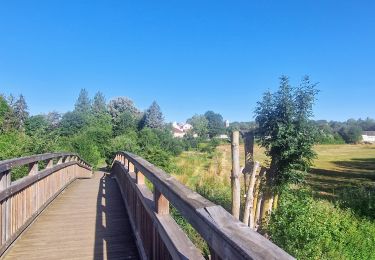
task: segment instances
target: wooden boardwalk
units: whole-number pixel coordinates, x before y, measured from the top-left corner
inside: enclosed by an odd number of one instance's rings
[[[13,245],[3,257],[5,259],[139,259],[134,237],[118,186],[116,181],[103,172],[96,172],[92,179],[86,179],[76,180],[58,197],[47,208]]]

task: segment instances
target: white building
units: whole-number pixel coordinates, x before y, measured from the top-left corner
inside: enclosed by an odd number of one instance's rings
[[[172,124],[172,128],[173,136],[178,138],[182,138],[187,132],[193,128],[191,124],[185,123],[181,123],[173,122]],[[193,136],[196,137],[196,135]]]
[[[362,136],[362,138],[363,142],[368,143],[375,143],[375,131],[363,131]]]
[[[229,120],[225,120],[225,127],[228,128],[230,124],[229,125]]]

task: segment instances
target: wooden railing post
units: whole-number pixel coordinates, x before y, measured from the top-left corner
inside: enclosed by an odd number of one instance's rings
[[[36,175],[38,172],[38,162],[32,162],[34,163],[30,163],[29,166],[29,175],[28,173],[29,177],[31,175]]]
[[[136,184],[143,185],[141,184],[145,184],[144,176],[136,167],[135,171],[136,175]]]
[[[128,162],[128,168],[129,172],[134,172],[134,164],[130,162]]]
[[[163,215],[169,214],[169,202],[159,190],[155,188],[154,191],[154,195],[155,209],[156,213]]]
[[[59,157],[57,162],[57,166],[58,165],[63,163],[63,157]]]
[[[53,167],[53,159],[49,159],[51,160],[48,160],[48,162],[46,166],[46,169],[49,169]]]
[[[127,157],[125,157],[124,162],[124,166],[127,167],[128,167],[128,162],[129,164]]]
[[[2,218],[1,225],[1,244],[3,244],[6,242],[10,235],[10,219],[10,211],[11,207],[10,206],[10,201],[11,200],[7,199],[2,202],[1,207],[1,220]],[[11,182],[11,175],[10,171],[6,171],[1,173],[0,174],[0,190],[4,190],[8,188],[10,186]]]

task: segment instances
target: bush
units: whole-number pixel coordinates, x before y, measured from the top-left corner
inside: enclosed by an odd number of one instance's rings
[[[280,200],[280,204],[277,210],[272,214],[268,230],[271,240],[291,254],[300,259],[374,259],[375,253],[375,224],[369,220],[357,218],[351,211],[340,209],[327,202],[313,199],[310,192],[305,190],[290,190],[283,193]]]
[[[370,219],[375,220],[375,186],[361,186],[359,187],[347,187],[343,189],[338,192],[338,198],[337,204],[342,208],[348,208],[352,209],[355,214],[362,217],[366,217]]]

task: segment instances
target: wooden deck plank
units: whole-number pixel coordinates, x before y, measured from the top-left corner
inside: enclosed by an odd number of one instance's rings
[[[135,259],[139,258],[134,236],[128,218],[116,181],[102,172],[97,172],[92,179],[77,180],[73,183],[58,197],[52,203],[22,235],[6,253],[3,259],[125,259]]]

